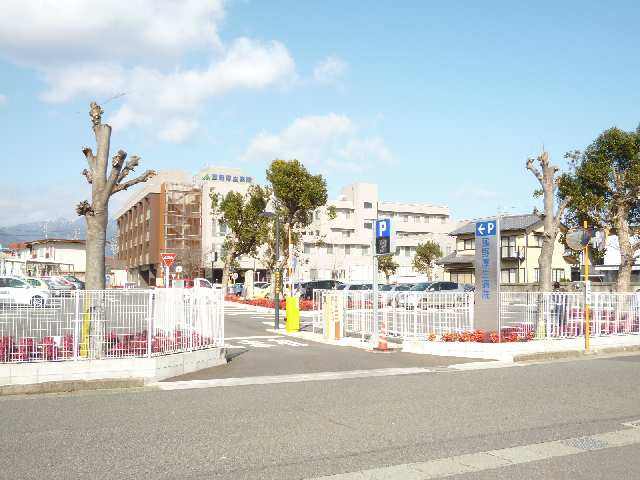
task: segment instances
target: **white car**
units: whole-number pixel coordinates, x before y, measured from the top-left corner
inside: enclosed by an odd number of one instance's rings
[[[0,276],[0,304],[5,303],[10,303],[26,305],[31,305],[35,307],[42,307],[48,302],[50,295],[48,291],[42,288],[33,287],[27,280],[19,277],[9,276]]]

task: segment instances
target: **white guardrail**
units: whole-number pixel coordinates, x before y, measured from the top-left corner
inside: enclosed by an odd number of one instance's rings
[[[66,296],[52,298],[46,304],[37,306],[0,303],[0,363],[12,362],[99,359],[138,356],[154,356],[207,348],[224,346],[224,302],[221,290],[201,289],[181,289],[72,291]]]
[[[472,331],[474,327],[473,316],[473,292],[378,292],[378,320],[389,336],[414,339],[456,332]],[[366,291],[314,290],[313,295],[313,332],[322,332],[325,327],[323,312],[328,295],[341,300],[332,303],[332,308],[339,304],[343,326],[343,335],[367,337],[376,334],[379,327],[373,319],[373,291]]]

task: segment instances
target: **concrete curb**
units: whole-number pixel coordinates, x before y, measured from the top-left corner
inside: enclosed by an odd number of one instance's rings
[[[531,362],[568,359],[588,357],[603,355],[612,355],[619,354],[640,352],[640,345],[628,345],[630,346],[608,347],[602,347],[594,348],[587,352],[583,350],[555,351],[520,354],[513,355],[513,362]]]
[[[83,380],[45,382],[34,384],[28,384],[6,385],[0,386],[0,396],[43,394],[60,393],[67,393],[83,391],[90,391],[110,389],[140,388],[145,386],[145,382],[144,378],[132,378],[128,379]]]

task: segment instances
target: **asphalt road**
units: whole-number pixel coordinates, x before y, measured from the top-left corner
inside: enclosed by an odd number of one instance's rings
[[[218,378],[229,378],[253,376],[322,372],[330,372],[385,368],[436,367],[469,362],[466,358],[428,356],[396,352],[390,353],[382,353],[318,343],[268,332],[267,329],[273,329],[273,315],[248,313],[243,307],[226,306],[225,335],[230,346],[229,353],[230,362],[227,366],[203,370],[168,380],[188,380]],[[279,343],[277,337],[288,341]]]
[[[301,479],[406,464],[620,430],[623,423],[640,419],[639,355],[458,372],[441,368],[423,374],[169,391],[118,391],[63,395],[0,398],[0,478],[76,478]],[[594,451],[452,477],[464,480],[507,478],[593,479],[640,478],[640,449],[638,445]],[[232,361],[228,368],[241,358],[265,361],[263,355],[281,355],[289,361],[312,347],[255,347]],[[229,321],[228,336],[236,335]],[[379,478],[403,478],[389,474]]]

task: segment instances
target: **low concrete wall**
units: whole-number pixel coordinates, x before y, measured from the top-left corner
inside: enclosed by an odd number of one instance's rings
[[[225,348],[211,348],[206,349],[147,358],[131,357],[99,360],[61,361],[0,364],[0,389],[7,386],[41,384],[55,382],[82,382],[102,380],[135,380],[134,384],[139,383],[148,383],[227,363]]]

